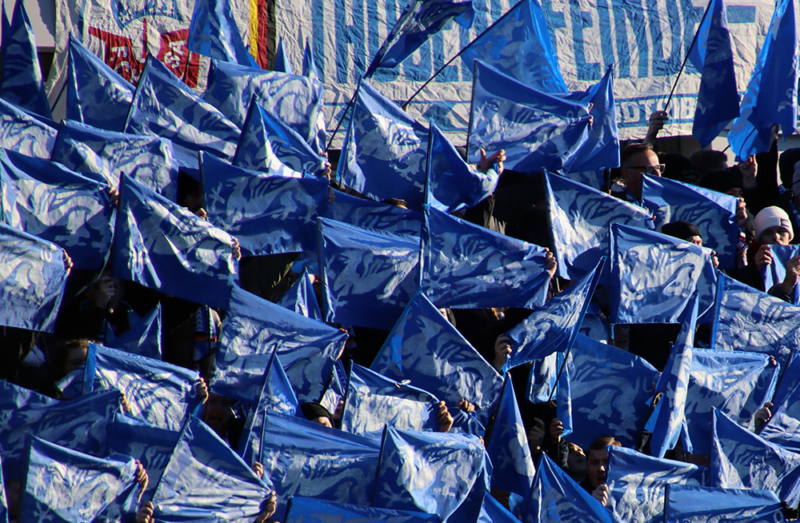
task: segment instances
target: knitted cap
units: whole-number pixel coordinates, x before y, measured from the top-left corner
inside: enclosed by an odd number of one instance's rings
[[[755,237],[758,242],[763,232],[772,227],[780,227],[788,231],[790,242],[793,238],[793,229],[788,214],[782,209],[776,206],[773,206],[762,209],[757,215],[755,219]]]

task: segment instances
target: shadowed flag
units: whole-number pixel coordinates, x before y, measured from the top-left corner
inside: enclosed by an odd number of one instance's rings
[[[313,52],[308,40],[306,39],[304,52],[303,56],[302,71],[303,76],[315,79],[320,79],[321,76],[315,62]]]
[[[285,293],[277,303],[279,305],[313,320],[324,321],[321,312],[311,276],[308,272],[307,268],[303,268],[303,272],[300,276]]]
[[[333,202],[329,203],[324,217],[341,222],[363,228],[376,229],[392,233],[419,236],[422,226],[423,216],[421,212],[405,209],[392,205],[368,199],[358,197],[333,189],[335,197]]]
[[[386,509],[327,501],[311,498],[292,496],[289,501],[285,523],[324,522],[335,516],[337,523],[440,523],[440,518],[436,515],[410,511]]]
[[[291,64],[286,52],[282,36],[279,40],[272,70],[278,72],[290,74],[294,74]]]
[[[186,44],[188,50],[212,58],[256,68],[258,65],[247,49],[237,26],[230,3],[225,0],[197,0],[194,5],[191,21],[188,31],[188,40]]]
[[[109,348],[119,349],[129,353],[158,360],[162,360],[161,334],[162,336],[162,318],[161,307],[160,302],[155,308],[127,331],[121,335],[107,342]]]
[[[57,131],[53,122],[34,117],[20,108],[0,98],[0,147],[18,152],[26,155],[43,159],[49,159],[56,139]]]

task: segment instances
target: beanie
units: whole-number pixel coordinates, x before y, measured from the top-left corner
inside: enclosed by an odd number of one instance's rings
[[[788,215],[782,208],[775,206],[763,208],[758,214],[755,219],[755,237],[758,242],[764,231],[773,227],[780,227],[788,231],[790,242],[793,238],[793,229]]]

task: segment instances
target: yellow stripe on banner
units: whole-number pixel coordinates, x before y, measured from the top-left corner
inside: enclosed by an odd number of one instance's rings
[[[249,37],[250,47],[249,52],[258,62],[259,52],[259,44],[258,40],[259,36],[259,0],[249,0]]]

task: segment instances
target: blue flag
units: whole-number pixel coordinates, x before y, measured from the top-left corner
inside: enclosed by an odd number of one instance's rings
[[[720,412],[715,410],[713,414],[713,440],[711,452],[710,480],[711,486],[726,488],[763,489],[770,490],[776,493],[781,501],[785,501],[791,506],[796,506],[800,497],[800,455],[764,439],[744,428]]]
[[[285,523],[322,522],[327,521],[334,517],[338,523],[438,523],[442,520],[436,515],[410,511],[386,509],[327,501],[311,498],[292,496],[289,502]]]
[[[252,459],[263,464],[265,473],[270,479],[277,495],[278,507],[273,519],[281,521],[286,513],[286,505],[290,496],[301,494],[316,499],[368,506],[375,488],[381,446],[380,441],[334,429],[297,417],[273,413],[267,415],[261,438],[261,451],[253,455]]]
[[[52,332],[65,289],[68,272],[65,266],[64,255],[61,247],[0,222],[0,254],[2,261],[2,271],[0,271],[0,300],[4,304],[0,313],[0,325],[36,331]]]
[[[380,69],[391,69],[396,67],[415,52],[433,36],[442,30],[451,20],[455,20],[462,28],[467,29],[471,27],[474,16],[473,4],[472,0],[411,0],[400,16],[381,47],[377,52],[364,76],[369,77]]]
[[[188,32],[188,40],[186,44],[188,50],[218,60],[236,63],[254,68],[259,66],[247,49],[239,31],[230,3],[224,0],[197,0],[194,4],[193,12]]]
[[[693,358],[693,349],[697,317],[698,298],[695,293],[691,304],[684,315],[680,318],[682,326],[680,333],[672,346],[670,354],[656,388],[657,392],[663,393],[662,398],[651,415],[648,425],[652,424],[650,444],[651,454],[660,458],[664,457],[666,451],[675,447],[683,425],[686,421],[685,410]]]
[[[139,491],[136,475],[137,466],[135,460],[129,456],[115,455],[102,459],[85,454],[30,436],[28,466],[24,492],[21,496],[20,516],[22,520],[32,520],[49,523],[63,523],[75,521],[120,521],[120,517],[135,518]]]
[[[283,37],[280,37],[279,40],[275,55],[274,64],[272,70],[278,72],[290,74],[294,74],[288,56],[287,56],[284,44]]]
[[[616,521],[612,514],[597,501],[581,486],[577,483],[555,464],[551,460],[546,454],[542,453],[534,480],[532,493],[523,521],[527,523],[548,521],[577,522],[593,523],[595,522],[612,523]]]
[[[658,371],[643,359],[627,352],[594,340],[579,333],[571,349],[571,362],[567,366],[570,382],[573,426],[580,428],[567,438],[587,450],[595,437],[602,434],[611,434],[626,447],[634,447],[645,425],[650,398],[655,394],[655,386],[659,375]]]
[[[679,239],[643,229],[612,223],[610,248],[611,258],[611,322],[616,323],[679,323],[680,317],[692,306],[692,296],[697,292],[700,297],[699,311],[701,316],[713,307],[717,275],[711,260],[711,250]]]
[[[512,351],[506,364],[508,369],[536,360],[542,359],[556,352],[565,353],[569,351],[578,333],[587,308],[596,288],[604,259],[601,259],[595,269],[532,313],[503,336],[509,337]]]
[[[264,372],[274,352],[278,354],[291,383],[301,401],[317,401],[321,395],[334,363],[343,349],[347,334],[338,329],[302,316],[238,288],[233,291],[230,309],[221,329],[220,342],[221,350],[217,353],[215,378],[212,383],[214,390],[229,397],[254,404],[262,390]]]
[[[501,504],[489,493],[487,493],[484,498],[481,514],[478,520],[478,523],[516,523],[520,520],[516,516]]]
[[[120,186],[120,205],[117,220],[114,255],[114,274],[168,294],[191,301],[215,307],[227,308],[230,300],[231,290],[237,283],[237,263],[232,256],[233,237],[146,187],[123,175]]]
[[[323,211],[329,197],[328,181],[324,179],[297,179],[280,176],[272,176],[236,167],[209,154],[201,153],[201,164],[205,202],[209,221],[239,240],[243,255],[252,256],[316,250],[316,217]]]
[[[797,327],[797,319],[800,312],[800,308],[789,304],[724,275],[720,275],[719,280],[712,338],[712,348],[728,350],[742,350],[772,354],[785,370],[792,351],[800,346],[800,331]]]
[[[727,10],[723,0],[714,0],[708,5],[704,20],[697,30],[697,39],[693,52],[697,59],[694,65],[701,71],[701,79],[692,131],[693,136],[700,142],[701,147],[705,148],[718,136],[731,120],[739,116],[739,103],[740,99],[736,83],[731,39],[728,29]]]
[[[212,61],[206,88],[203,99],[219,109],[223,114],[239,127],[243,127],[252,98],[257,96],[264,109],[294,130],[319,153],[324,152],[327,145],[323,114],[323,84],[319,81],[306,77],[242,66],[230,63]]]
[[[493,467],[491,483],[493,487],[515,493],[523,497],[530,496],[535,472],[527,436],[515,395],[510,374],[506,374],[505,381],[495,415],[493,423],[487,436],[486,450],[492,462]]]
[[[428,207],[425,213],[427,227],[423,234],[423,275],[422,284],[428,298],[438,307],[468,308],[511,307],[533,308],[544,304],[549,283],[549,275],[546,271],[545,250],[541,247],[512,238]]]
[[[316,65],[313,52],[308,40],[306,39],[302,65],[302,75],[314,79],[321,79],[321,75]]]
[[[765,290],[769,291],[773,285],[781,284],[784,280],[786,275],[785,263],[790,259],[796,256],[800,255],[800,245],[790,245],[786,246],[778,245],[771,245],[772,263],[762,266],[761,275],[764,282]],[[792,305],[800,305],[800,286],[795,285],[792,301]]]
[[[334,189],[334,201],[328,205],[325,217],[337,221],[364,228],[376,229],[392,233],[419,236],[422,227],[423,215],[419,212],[401,208],[396,206],[354,196]]]
[[[313,284],[311,276],[306,267],[301,275],[286,292],[277,303],[279,305],[313,320],[323,321],[323,319],[319,304]]]
[[[57,163],[30,157],[6,150],[0,150],[0,179],[4,188],[1,207],[2,221],[36,236],[55,243],[66,250],[76,268],[98,270],[103,267],[108,256],[114,233],[115,209],[108,191],[107,183],[99,182],[72,171]]]
[[[122,350],[129,353],[158,360],[162,360],[162,347],[161,343],[162,327],[162,319],[161,306],[159,303],[154,309],[122,335],[115,338],[106,343],[111,348]]]
[[[626,448],[611,446],[608,453],[608,472],[606,482],[609,488],[609,498],[608,507],[619,521],[634,523],[661,523],[663,520],[665,488],[673,485],[705,487],[709,484],[709,469],[688,463],[649,456]]]
[[[399,430],[389,427],[384,436],[375,495],[372,505],[384,508],[407,510],[416,510],[439,515],[445,522],[453,515],[452,521],[475,521],[479,515],[484,495],[488,490],[492,467],[485,450],[477,437],[464,435],[406,431]]]
[[[792,134],[796,127],[797,114],[798,60],[798,38],[795,17],[794,0],[781,0],[776,6],[765,40],[762,46],[741,104],[741,115],[734,120],[728,135],[731,148],[739,159],[744,159],[756,153],[769,151],[771,142],[771,132],[773,124],[780,124],[784,137]]]
[[[645,209],[561,176],[548,173],[546,177],[546,185],[549,219],[551,224],[553,245],[558,263],[558,275],[565,279],[576,280],[593,269],[601,257],[606,256],[609,251],[610,223],[617,223],[642,228],[652,228],[652,217]],[[609,278],[609,267],[604,267],[600,282],[607,282]]]
[[[321,218],[318,222],[320,238],[320,266],[323,285],[323,302],[326,321],[359,326],[380,328],[390,330],[419,287],[419,238],[370,229],[365,229]]]
[[[782,505],[775,493],[769,490],[733,489],[693,486],[671,485],[665,490],[664,523],[699,523],[718,522],[777,523],[786,521]]]
[[[426,200],[433,208],[445,212],[453,212],[473,207],[492,194],[496,188],[499,177],[498,173],[493,168],[484,174],[477,171],[467,164],[452,144],[438,128],[435,124],[431,123],[430,128],[427,165],[426,170]]]
[[[113,415],[122,410],[122,395],[118,390],[92,393],[70,401],[61,401],[51,400],[31,391],[0,380],[0,405],[4,414],[0,422],[0,453],[2,454],[5,480],[21,480],[24,469],[26,438],[27,434],[34,434],[41,438],[77,451],[97,456],[106,448],[106,426]]]
[[[260,106],[258,96],[253,96],[240,139],[232,163],[239,167],[267,173],[271,175],[299,178],[306,172],[316,174],[322,170],[324,161],[295,131],[275,118]]]
[[[3,18],[2,45],[2,61],[0,85],[0,97],[25,109],[48,119],[52,118],[50,106],[45,91],[42,74],[39,64],[37,49],[33,29],[22,1],[16,3],[10,23],[4,9]]]
[[[473,93],[468,142],[469,160],[475,162],[479,161],[479,148],[489,151],[505,150],[506,157],[505,168],[528,172],[547,170],[554,171],[570,165],[579,149],[587,140],[590,127],[590,117],[588,104],[570,101],[533,88],[479,61],[476,66],[473,84]]]
[[[643,204],[655,215],[655,226],[659,231],[664,224],[680,220],[696,225],[702,233],[703,246],[716,251],[721,269],[732,269],[735,265],[736,247],[739,235],[739,226],[735,218],[737,209],[738,198],[693,185],[659,177],[643,176],[642,189]]]
[[[420,210],[424,201],[425,172],[429,131],[389,99],[382,95],[366,81],[362,81],[359,85],[353,104],[348,131],[343,144],[336,177],[347,186],[369,197],[379,200],[394,198],[404,199],[412,210]]]
[[[438,431],[439,425],[437,420],[439,400],[433,394],[403,382],[397,382],[367,368],[352,363],[342,420],[342,430],[356,434],[378,433],[383,430],[385,425],[403,430],[426,431]]]
[[[783,362],[780,363],[782,371],[775,393],[771,401],[775,407],[783,405],[794,392],[795,388],[800,384],[800,348],[794,348],[785,363]]]
[[[148,60],[134,96],[125,126],[125,132],[135,134],[147,134],[157,136],[171,140],[174,145],[192,151],[206,151],[228,160],[233,157],[240,137],[240,129],[220,112],[214,104],[204,100],[178,78],[162,63],[151,56]]]
[[[0,98],[0,147],[16,151],[26,155],[43,159],[49,159],[56,139],[57,131],[53,122],[46,122],[33,116],[16,106]]]
[[[136,89],[85,46],[74,36],[70,33],[68,44],[67,73],[66,87],[67,99],[66,115],[68,119],[84,123],[98,128],[121,132],[125,129],[125,124]]]
[[[5,493],[5,488],[0,490],[0,522],[4,523],[8,523],[8,504]],[[2,459],[0,459],[0,484],[6,485],[3,480],[2,463]]]
[[[271,492],[268,474],[263,481],[212,429],[191,415],[186,422],[167,466],[153,496],[154,516],[158,521],[177,522],[205,518],[221,521],[254,520],[266,506],[266,501]]]
[[[786,393],[779,391],[773,399],[772,416],[758,435],[774,444],[783,446],[796,452],[800,451],[800,434],[798,430],[800,426],[800,385],[796,385],[797,375],[796,365],[792,365],[785,371],[781,384],[782,388],[787,381],[795,381],[795,386]]]
[[[711,412],[715,408],[746,428],[753,429],[753,416],[758,409],[773,396],[780,372],[780,366],[770,362],[769,355],[737,351],[694,349],[685,409],[689,437],[695,454],[709,454],[711,445]]]
[[[418,293],[409,304],[392,330],[370,368],[397,381],[409,380],[410,384],[432,393],[446,402],[453,408],[458,401],[464,398],[476,407],[475,415],[485,424],[493,412],[503,385],[503,379],[497,372],[422,293]]]
[[[78,172],[90,172],[100,174],[114,187],[118,187],[120,183],[120,174],[124,173],[129,176],[173,201],[177,201],[177,191],[179,166],[170,141],[162,138],[144,135],[137,135],[107,131],[77,122],[66,120],[61,124],[55,141],[50,159]]]
[[[537,0],[522,0],[514,6],[473,42],[460,54],[469,71],[473,68],[473,60],[481,60],[526,85],[544,92],[565,94],[568,90],[560,71],[557,57],[551,40],[547,22],[540,4]]]

